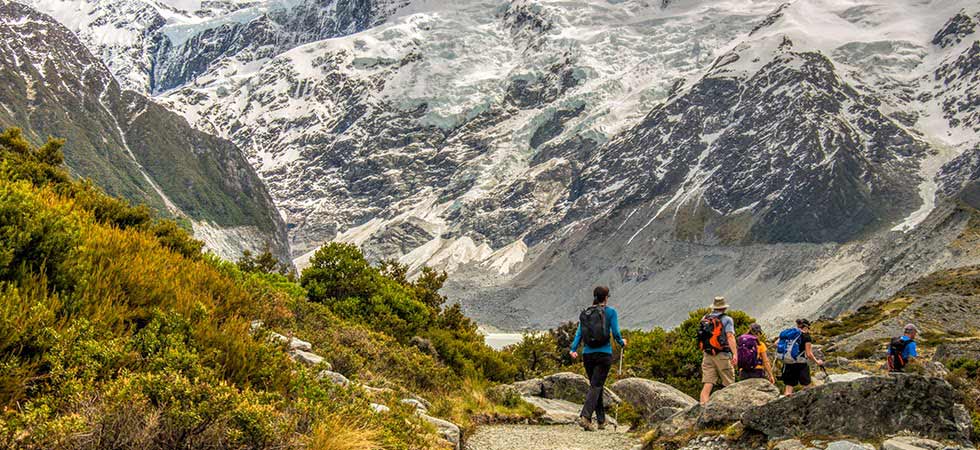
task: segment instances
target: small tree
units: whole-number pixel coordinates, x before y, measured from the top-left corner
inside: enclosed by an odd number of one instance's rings
[[[317,250],[310,262],[309,266],[303,272],[300,279],[300,284],[307,290],[309,299],[318,302],[324,302],[329,299],[344,299],[350,297],[356,297],[369,298],[374,293],[377,279],[379,275],[377,270],[371,267],[359,249],[355,245],[340,243],[330,243]]]

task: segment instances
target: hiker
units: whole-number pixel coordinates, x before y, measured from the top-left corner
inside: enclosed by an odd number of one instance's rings
[[[725,313],[729,307],[724,297],[715,297],[711,307],[712,311],[701,319],[698,334],[699,348],[703,351],[702,370],[702,378],[703,388],[700,395],[700,401],[702,405],[706,404],[714,386],[719,384],[723,387],[733,384],[735,380],[735,372],[734,367],[738,365],[738,355],[732,351],[737,348],[734,333],[734,320]]]
[[[619,327],[617,310],[607,305],[609,294],[609,287],[599,286],[593,290],[593,305],[580,313],[579,324],[570,351],[571,358],[579,357],[577,350],[580,343],[584,343],[582,357],[586,373],[590,381],[590,387],[577,423],[586,431],[595,431],[591,420],[594,411],[599,430],[605,429],[606,420],[603,402],[604,385],[613,362],[613,356],[610,333],[621,348],[625,348],[627,342],[622,338]]]
[[[917,356],[917,348],[915,340],[919,330],[915,325],[910,323],[905,326],[903,335],[892,339],[889,345],[887,355],[887,366],[890,372],[903,372],[906,366],[914,361]]]
[[[767,347],[762,336],[763,334],[761,325],[757,323],[750,324],[749,332],[738,337],[737,342],[737,353],[739,373],[739,379],[743,380],[755,378],[761,378],[768,379],[770,383],[775,383],[772,366],[767,354]]]
[[[812,383],[808,360],[822,367],[824,363],[813,354],[812,345],[812,338],[810,334],[810,321],[806,319],[798,319],[796,323],[797,327],[784,330],[776,340],[777,351],[776,355],[778,360],[782,361],[784,365],[781,378],[785,385],[784,395],[789,396],[793,394],[796,386],[810,387]]]

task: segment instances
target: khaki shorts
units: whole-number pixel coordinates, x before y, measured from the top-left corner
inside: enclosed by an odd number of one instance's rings
[[[704,352],[702,366],[702,383],[707,384],[726,386],[735,383],[735,372],[733,367],[730,353],[719,353],[714,356]]]

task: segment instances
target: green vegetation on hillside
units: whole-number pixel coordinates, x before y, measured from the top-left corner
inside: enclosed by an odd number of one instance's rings
[[[317,256],[299,284],[253,260],[234,264],[200,253],[201,246],[174,222],[155,218],[146,208],[107,196],[89,183],[71,180],[63,167],[59,140],[34,148],[15,130],[6,130],[0,141],[0,447],[35,449],[95,449],[116,448],[183,449],[310,448],[317,449],[432,448],[444,445],[433,429],[398,400],[412,393],[433,402],[429,413],[468,425],[470,416],[527,417],[534,412],[525,404],[500,405],[487,398],[488,377],[503,380],[515,372],[512,363],[483,344],[472,323],[436,293],[445,277],[430,270],[413,283],[406,280],[401,267],[370,268],[358,253],[344,246],[327,246]],[[316,376],[324,367],[307,367],[291,361],[282,345],[270,342],[264,329],[303,337],[336,369],[358,382],[385,389],[368,391],[355,384],[342,388]],[[348,282],[331,272],[339,260],[356,268]],[[388,405],[392,411],[380,415],[372,411],[371,402]],[[266,323],[258,332],[251,328],[253,319]]]

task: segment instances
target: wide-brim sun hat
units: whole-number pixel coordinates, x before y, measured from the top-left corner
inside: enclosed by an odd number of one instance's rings
[[[719,296],[714,298],[713,305],[712,303],[711,308],[716,310],[721,309],[725,309],[730,308],[724,296]]]

